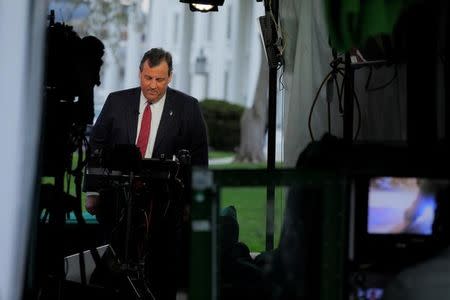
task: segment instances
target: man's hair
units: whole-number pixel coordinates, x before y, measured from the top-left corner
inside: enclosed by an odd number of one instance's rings
[[[140,71],[144,70],[143,69],[144,63],[147,62],[148,66],[153,67],[158,66],[162,61],[166,61],[168,65],[169,76],[172,72],[172,55],[168,52],[161,48],[152,48],[144,54],[141,60],[139,67]]]

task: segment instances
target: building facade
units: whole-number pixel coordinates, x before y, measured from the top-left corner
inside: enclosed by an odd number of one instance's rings
[[[262,3],[251,0],[227,0],[218,12],[204,13],[189,11],[189,5],[177,1],[157,0],[137,0],[126,6],[128,19],[118,51],[113,55],[112,50],[107,48],[104,60],[102,85],[96,90],[96,111],[99,111],[109,92],[138,85],[138,64],[143,53],[153,47],[161,47],[173,53],[174,74],[171,86],[192,95],[201,101],[206,98],[219,99],[243,105],[248,107],[252,105],[259,68],[261,52],[261,42],[257,17],[264,15],[264,7]]]

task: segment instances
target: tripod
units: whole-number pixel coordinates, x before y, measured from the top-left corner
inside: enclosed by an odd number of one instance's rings
[[[125,238],[118,242],[123,260],[120,265],[135,299],[153,299],[161,292],[170,292],[171,281],[175,282],[174,277],[167,276],[175,265],[173,263],[176,245],[176,225],[180,202],[175,200],[182,187],[182,182],[175,177],[180,167],[178,162],[157,160],[142,162],[143,166],[138,173],[128,172],[127,181],[123,185],[124,195],[123,199],[125,208],[122,212],[122,232]],[[167,278],[161,282],[160,278]]]
[[[134,172],[130,170],[128,188],[125,199],[127,205],[126,208],[126,230],[125,237],[124,260],[121,266],[121,270],[125,273],[126,278],[136,299],[154,300],[155,298],[146,280],[145,273],[145,262],[140,256],[137,263],[131,261],[130,248],[133,212],[135,203],[134,202]]]
[[[174,258],[177,247],[177,220],[181,220],[178,213],[184,201],[174,201],[181,193],[184,187],[183,181],[177,176],[181,175],[183,161],[159,159],[127,159],[126,150],[119,155],[109,155],[105,150],[100,164],[102,172],[89,172],[87,176],[88,188],[92,186],[92,190],[115,190],[115,195],[120,195],[115,202],[120,204],[120,209],[112,212],[115,217],[112,221],[111,246],[118,255],[113,258],[116,266],[114,275],[119,275],[119,282],[115,281],[110,287],[117,290],[117,283],[124,288],[122,292],[127,292],[127,299],[156,299],[160,293],[169,294],[176,291],[175,268]]]

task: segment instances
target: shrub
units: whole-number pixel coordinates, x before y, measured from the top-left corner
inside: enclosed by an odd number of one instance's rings
[[[216,150],[233,151],[239,145],[240,139],[240,120],[244,110],[244,107],[240,105],[230,103],[223,100],[209,99],[204,99],[200,104],[208,129],[209,146]]]

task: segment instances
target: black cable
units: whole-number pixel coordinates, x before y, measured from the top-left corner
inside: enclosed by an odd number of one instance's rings
[[[390,85],[397,77],[398,75],[398,66],[396,65],[394,65],[394,73],[391,79],[387,82],[377,87],[369,88],[370,83],[372,76],[373,71],[373,67],[371,65],[370,67],[370,71],[365,85],[365,89],[367,92],[371,92],[383,89]]]
[[[339,82],[338,84],[337,76],[335,76],[334,79],[335,84],[336,88],[339,101],[339,104],[341,104],[342,96],[342,88],[339,87]]]
[[[184,189],[184,184],[182,180],[182,178],[178,177],[179,173],[181,169],[181,165],[179,164],[178,164],[175,174],[173,177],[174,177],[174,181],[178,183],[179,184],[181,189]]]
[[[345,72],[340,68],[338,68],[337,71],[342,77],[343,75],[343,80],[341,84],[341,85],[340,89],[338,85],[337,79],[335,79],[336,87],[338,92],[339,106],[339,111],[342,115],[344,112],[344,108],[343,110],[342,103],[343,87],[345,80]],[[361,126],[362,120],[361,110],[359,100],[356,94],[355,90],[353,90],[353,94],[355,101],[358,113],[358,125],[356,133],[354,139],[356,141],[358,137]]]
[[[314,108],[315,105],[317,101],[322,88],[323,88],[323,86],[327,81],[332,74],[333,74],[334,70],[333,70],[329,72],[321,83],[319,88],[317,91],[311,107],[310,110],[308,121],[308,125],[310,136],[313,142],[314,141],[315,141],[313,134],[311,120],[312,122],[312,115]]]
[[[327,103],[327,110],[328,126],[328,132],[331,136],[331,115],[330,108],[331,104],[328,100]]]
[[[166,217],[171,203],[171,198],[169,186],[169,183],[166,182],[165,184],[166,192],[167,196],[168,194],[168,198],[167,205],[163,214],[163,217]]]
[[[334,97],[334,93],[333,92],[336,79],[336,72],[333,72],[331,76],[327,81],[326,91],[327,111],[328,132],[331,136],[331,101],[332,103]],[[339,95],[339,91],[337,91],[338,93],[338,97]]]
[[[353,90],[353,94],[357,108],[358,112],[358,125],[356,133],[354,139],[356,142],[361,126],[361,119],[362,121],[361,110],[359,100],[356,94],[355,90]],[[343,80],[341,84],[341,88],[340,90],[341,94],[339,96],[339,111],[342,115],[344,112],[344,110],[342,106],[342,98],[344,86],[345,78],[345,72],[344,72],[340,69],[338,69],[338,73],[343,76]],[[338,90],[338,95],[339,93],[339,88]]]
[[[87,165],[88,159],[88,158],[90,155],[91,149],[88,141],[86,137],[85,137],[81,139],[81,147],[83,147],[84,146],[86,150],[85,152],[86,154],[84,158],[83,158],[82,154],[80,157],[80,153],[83,154],[80,152],[79,151],[78,164],[73,170],[72,170],[71,166],[67,172],[70,174],[77,174],[82,173],[83,168]]]
[[[182,165],[178,164],[174,175],[173,176],[173,180],[179,184],[181,189],[184,189],[184,185],[182,181],[178,176],[179,173]],[[170,192],[169,183],[166,182],[165,187],[166,185],[166,193],[168,196],[168,202],[164,212],[163,217],[165,217],[166,216],[170,206],[171,202],[171,194]],[[180,193],[180,198],[181,200],[182,196]]]
[[[66,181],[66,189],[65,193],[69,195],[70,194],[71,178],[71,173],[70,175],[69,170],[66,170],[66,175],[65,173]],[[65,213],[66,218],[69,220],[70,220],[70,212],[69,205],[67,205],[67,211]],[[73,157],[71,154],[70,162],[72,162],[73,158]],[[61,199],[64,201],[67,201],[65,200]],[[66,207],[63,208],[66,209]]]
[[[66,191],[65,191],[68,195],[70,191],[71,176],[69,172],[68,171],[65,175],[66,181]],[[72,162],[72,159],[71,160]]]
[[[111,235],[117,234],[116,233],[117,231],[122,224],[123,219],[124,221],[125,216],[125,212],[126,212],[124,208],[122,208],[119,214],[118,213],[119,217],[114,226],[111,230]],[[123,194],[126,200],[127,198],[128,200],[128,195],[127,191],[125,187],[123,187],[122,190]]]
[[[345,73],[342,68],[338,69],[338,73],[343,77],[343,79],[341,83],[340,90],[338,86],[337,90],[341,92],[340,93],[338,100],[339,108],[339,112],[342,116],[344,112],[343,103],[342,105],[343,97],[344,88],[345,78]],[[336,84],[338,84],[337,82],[336,80]]]
[[[359,101],[357,96],[355,90],[353,90],[353,93],[357,109],[358,113],[358,124],[354,139],[354,141],[356,141],[358,137],[361,126],[361,118],[362,118],[361,114],[361,110]]]
[[[44,225],[49,217],[49,210],[46,208],[42,217],[41,218],[42,225],[43,223]]]

